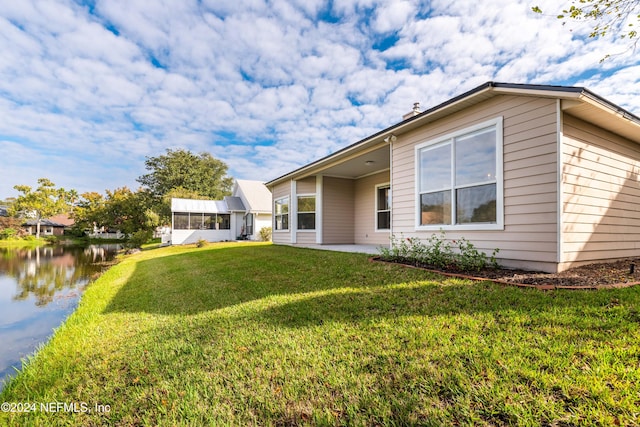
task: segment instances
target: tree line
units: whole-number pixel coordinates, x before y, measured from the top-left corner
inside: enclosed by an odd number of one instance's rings
[[[225,163],[206,152],[196,154],[184,149],[167,149],[164,154],[154,157],[147,157],[145,161],[145,169],[149,172],[136,179],[142,186],[134,191],[125,186],[111,190],[107,189],[104,194],[96,192],[87,192],[79,194],[74,190],[59,189],[49,178],[40,178],[36,189],[26,185],[15,185],[14,188],[21,194],[11,202],[7,213],[14,219],[7,222],[16,225],[16,217],[22,220],[29,219],[36,221],[36,237],[40,238],[40,226],[43,220],[62,213],[69,214],[74,221],[73,231],[79,235],[89,230],[102,229],[117,230],[127,236],[128,240],[136,246],[149,240],[154,229],[161,225],[171,223],[170,203],[172,197],[204,199],[220,199],[231,193],[233,179],[227,175],[228,167]]]

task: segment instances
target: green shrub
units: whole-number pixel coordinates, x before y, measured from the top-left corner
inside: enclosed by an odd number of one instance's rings
[[[36,240],[36,236],[34,235],[29,234],[29,235],[24,236],[23,239],[27,241],[34,241]]]
[[[417,237],[408,238],[392,236],[390,248],[380,248],[380,258],[384,260],[433,267],[440,269],[454,269],[462,271],[477,271],[487,268],[499,268],[496,258],[499,249],[495,249],[489,258],[486,253],[479,250],[470,242],[464,238],[450,241],[446,240],[445,234],[442,230],[439,235],[433,234],[427,240],[427,245]]]
[[[58,238],[57,236],[49,235],[47,236],[45,236],[44,239],[47,243],[52,244],[53,244],[57,243],[59,239]]]
[[[203,239],[199,239],[196,243],[196,247],[200,248],[205,247],[207,246],[209,242],[207,240]]]
[[[259,230],[260,241],[271,241],[272,237],[272,227],[264,227]]]
[[[136,249],[141,248],[143,244],[147,243],[152,237],[153,233],[149,230],[139,230],[132,234],[129,238],[124,244],[125,248],[130,249]]]
[[[9,227],[4,229],[0,231],[0,239],[10,239],[16,236],[17,232],[18,231],[14,228]]]

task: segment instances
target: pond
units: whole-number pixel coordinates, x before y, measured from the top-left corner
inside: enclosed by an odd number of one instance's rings
[[[120,246],[116,244],[92,245],[86,247],[70,246],[47,246],[35,248],[0,248],[0,390],[9,376],[15,376],[16,372],[21,366],[21,359],[31,354],[51,336],[54,329],[58,327],[75,308],[86,285],[102,271],[115,256]]]

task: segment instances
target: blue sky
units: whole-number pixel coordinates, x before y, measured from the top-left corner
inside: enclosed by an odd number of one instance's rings
[[[71,1],[0,0],[0,199],[17,195],[14,184],[35,185],[38,177],[47,177],[63,188],[99,192],[124,186],[137,189],[136,178],[145,173],[144,157],[162,155],[167,148],[184,148],[197,153],[205,151],[226,162],[232,177],[267,181],[398,122],[416,101],[425,109],[488,81],[584,86],[638,115],[640,111],[640,53],[626,52],[599,63],[604,54],[625,52],[626,43],[612,39],[590,40],[587,25],[563,24],[554,17],[564,5],[555,1],[477,0],[438,1],[388,0],[239,0],[234,2],[215,0],[115,0]],[[530,12],[534,4],[550,14],[546,16]]]

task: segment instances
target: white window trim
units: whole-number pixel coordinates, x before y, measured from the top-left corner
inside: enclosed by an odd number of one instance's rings
[[[291,221],[290,223],[291,215],[291,205],[289,200],[287,203],[288,207],[288,211],[287,215],[289,218],[288,223],[288,227],[285,229],[276,229],[276,211],[275,207],[277,203],[278,202],[286,199],[290,199],[289,196],[285,196],[274,199],[273,213],[273,217],[272,232],[275,233],[286,233],[290,232],[291,228]]]
[[[504,142],[503,137],[503,117],[500,116],[495,118],[445,135],[416,145],[414,150],[415,164],[414,176],[415,182],[414,188],[415,192],[414,196],[414,200],[416,204],[415,211],[415,231],[428,231],[449,230],[453,231],[464,230],[504,230],[504,185],[503,166],[504,162],[503,151]],[[422,225],[420,223],[421,216],[420,195],[420,151],[424,148],[446,143],[454,138],[493,126],[496,130],[496,224],[444,224]]]
[[[296,194],[296,205],[298,205],[298,199],[301,197],[314,197],[316,205],[316,209],[313,212],[309,211],[305,211],[301,212],[298,210],[296,210],[296,232],[303,233],[315,233],[317,230],[318,213],[317,215],[318,208],[317,203],[319,202],[315,193],[304,193],[302,194]],[[315,220],[314,229],[298,229],[297,215],[301,213],[313,213],[315,216]]]
[[[391,193],[392,189],[391,188],[390,182],[385,182],[387,183],[383,183],[375,185],[374,216],[374,220],[375,232],[385,233],[389,233],[391,230],[391,223],[390,228],[382,229],[378,228],[378,212],[379,214],[378,205],[378,191],[380,188],[384,188],[388,187],[389,189],[390,207],[389,211],[391,216],[392,205],[391,204]]]

